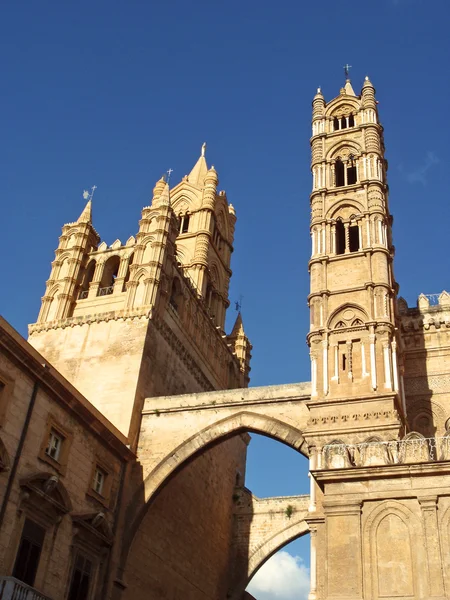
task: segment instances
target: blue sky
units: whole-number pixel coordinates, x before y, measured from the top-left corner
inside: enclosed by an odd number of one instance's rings
[[[384,0],[354,3],[235,0],[218,3],[202,1],[85,1],[66,3],[4,0],[0,9],[0,47],[2,58],[2,144],[0,148],[2,214],[4,251],[0,312],[25,336],[27,324],[35,320],[62,224],[74,220],[83,208],[82,190],[95,184],[94,224],[107,243],[134,235],[142,206],[149,203],[154,183],[170,166],[174,183],[190,170],[207,140],[207,162],[214,164],[238,216],[230,300],[243,296],[243,320],[253,343],[252,386],[309,380],[309,363],[305,338],[308,321],[306,298],[308,291],[310,160],[309,148],[311,99],[320,84],[327,100],[337,95],[343,82],[342,65],[350,62],[352,82],[358,92],[367,73],[376,87],[389,164],[390,204],[394,216],[395,270],[402,294],[413,305],[419,292],[432,293],[450,287],[446,267],[449,210],[447,178],[449,160],[447,104],[450,91],[448,26],[450,9],[447,0]],[[303,459],[279,445],[253,441],[247,483],[261,496],[305,491]],[[277,478],[265,476],[261,466],[269,455]]]

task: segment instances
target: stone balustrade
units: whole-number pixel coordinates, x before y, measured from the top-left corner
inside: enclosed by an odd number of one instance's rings
[[[20,581],[12,577],[0,576],[0,600],[51,600],[49,597],[45,596],[35,589]]]

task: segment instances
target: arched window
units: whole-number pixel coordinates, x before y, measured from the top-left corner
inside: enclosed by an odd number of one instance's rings
[[[345,168],[343,163],[340,158],[338,158],[335,163],[335,177],[336,187],[341,187],[345,185],[345,181],[344,170]]]
[[[352,185],[356,183],[357,182],[357,178],[356,165],[353,155],[349,155],[349,160],[347,164],[347,185]]]
[[[91,260],[86,269],[83,277],[82,284],[79,296],[79,299],[84,299],[88,297],[89,291],[89,286],[93,279],[96,266],[96,260]]]
[[[344,115],[341,119],[341,129],[346,129],[347,127],[347,120],[345,116]]]
[[[188,214],[184,214],[186,215],[180,215],[179,218],[179,233],[182,234],[187,233],[189,230],[190,215]]]
[[[349,127],[354,127],[355,125],[354,116],[352,113],[349,117]]]
[[[345,228],[343,222],[339,219],[336,224],[336,254],[340,255],[344,253],[345,251]]]
[[[334,131],[339,130],[339,121],[337,117],[334,117],[333,122],[333,127]]]
[[[98,295],[101,296],[112,294],[113,292],[115,280],[118,274],[120,263],[120,257],[116,255],[109,258],[104,265],[103,272],[98,292]]]
[[[349,251],[352,252],[356,252],[360,250],[359,230],[359,226],[356,224],[351,224],[349,227]]]

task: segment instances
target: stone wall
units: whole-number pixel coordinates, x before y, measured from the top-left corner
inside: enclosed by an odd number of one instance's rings
[[[233,517],[233,497],[237,475],[244,476],[247,438],[238,435],[203,452],[172,477],[150,505],[132,545],[124,577],[127,588],[123,597],[127,600],[181,598],[185,600],[209,600],[226,598],[229,585],[229,572]]]

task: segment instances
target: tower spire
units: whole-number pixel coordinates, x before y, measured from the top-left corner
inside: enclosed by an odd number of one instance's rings
[[[188,176],[188,182],[194,185],[202,186],[205,177],[208,170],[208,167],[205,156],[206,150],[206,142],[204,142],[201,148],[201,154],[199,158],[194,166]]]

